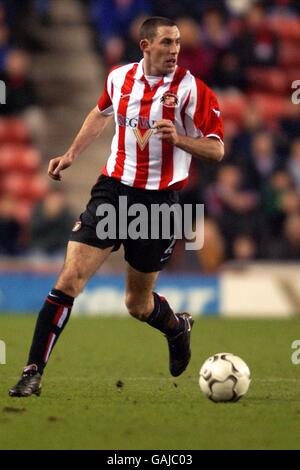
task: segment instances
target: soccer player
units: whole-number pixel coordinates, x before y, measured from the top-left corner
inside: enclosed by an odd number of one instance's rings
[[[153,204],[166,204],[170,206],[178,201],[178,192],[187,182],[191,157],[220,162],[224,155],[223,138],[223,126],[218,103],[214,93],[200,80],[196,78],[187,70],[177,65],[180,48],[180,33],[175,23],[169,19],[160,17],[151,17],[144,22],[140,31],[140,47],[144,58],[138,63],[133,63],[112,69],[107,76],[103,93],[96,107],[89,113],[71,146],[65,154],[49,161],[48,175],[55,180],[61,181],[61,172],[71,166],[76,158],[93,142],[97,139],[113,116],[115,121],[115,134],[112,141],[111,153],[96,183],[92,189],[90,201],[73,228],[67,248],[64,266],[55,286],[48,295],[38,317],[27,364],[18,383],[9,390],[10,396],[26,397],[41,392],[41,378],[50,355],[69,318],[74,300],[82,290],[89,279],[100,267],[112,251],[118,250],[123,242],[126,264],[126,293],[125,302],[129,313],[134,317],[161,331],[166,337],[169,349],[169,368],[172,376],[179,376],[186,368],[191,358],[190,337],[193,320],[189,313],[174,313],[167,300],[154,291],[158,275],[170,258],[175,243],[174,232],[169,239],[135,239],[116,237],[105,238],[97,236],[96,226],[101,217],[96,214],[97,207],[109,203],[118,211],[120,196],[127,196],[129,206],[136,203],[144,204],[148,209]]]

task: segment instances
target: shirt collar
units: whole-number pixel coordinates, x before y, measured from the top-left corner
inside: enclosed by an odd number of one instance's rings
[[[136,69],[135,79],[140,80],[145,79],[143,67],[144,59],[140,59],[142,60],[138,63],[137,71]],[[175,72],[163,76],[163,79],[164,83],[169,83],[172,81]]]

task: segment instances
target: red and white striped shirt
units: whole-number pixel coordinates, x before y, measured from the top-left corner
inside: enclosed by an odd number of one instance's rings
[[[211,89],[184,68],[177,66],[174,72],[159,79],[152,88],[143,74],[143,59],[138,63],[134,63],[119,67],[111,70],[107,77],[104,91],[98,102],[98,107],[101,113],[105,115],[114,114],[116,127],[111,147],[111,154],[102,170],[103,174],[117,179],[126,185],[152,190],[173,189],[181,189],[187,182],[191,159],[191,155],[164,140],[160,140],[151,128],[156,121],[162,119],[169,119],[175,124],[178,134],[194,137],[215,137],[223,143],[223,125],[217,100]]]

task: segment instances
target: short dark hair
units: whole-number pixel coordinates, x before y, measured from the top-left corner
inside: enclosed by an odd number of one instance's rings
[[[157,32],[157,28],[161,26],[164,26],[173,27],[178,25],[172,20],[165,17],[155,16],[149,18],[145,20],[141,26],[140,31],[140,40],[145,39],[147,39],[151,41],[155,36]]]

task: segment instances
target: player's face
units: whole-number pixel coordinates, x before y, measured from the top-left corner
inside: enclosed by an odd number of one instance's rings
[[[161,26],[157,28],[157,33],[151,42],[148,42],[147,46],[144,50],[146,56],[149,61],[150,71],[150,75],[165,75],[174,72],[176,65],[180,48],[180,34],[178,28],[175,26],[171,27],[167,26]]]

